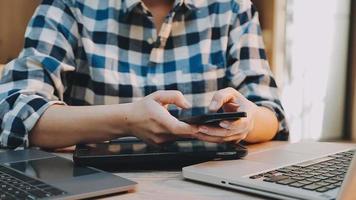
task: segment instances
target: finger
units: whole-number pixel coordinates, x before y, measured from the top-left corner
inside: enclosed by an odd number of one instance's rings
[[[237,91],[234,89],[229,87],[218,91],[215,93],[209,106],[209,110],[213,112],[215,112],[221,108],[224,104],[229,102],[233,102],[236,100],[237,96]]]
[[[154,120],[156,125],[152,131],[157,134],[171,134],[188,136],[189,135],[193,137],[194,137],[194,134],[198,132],[198,127],[193,125],[190,125],[186,123],[180,121],[176,118],[173,116],[156,101],[152,100],[150,104],[148,106],[153,110],[150,115],[151,115],[152,120]]]
[[[243,119],[238,119],[240,120],[233,121],[229,121],[225,120],[219,123],[219,126],[225,129],[232,130],[239,133],[246,131],[248,128],[248,123]]]
[[[178,119],[171,115],[167,110],[163,109],[157,109],[156,114],[156,121],[161,124],[161,125],[169,134],[173,134],[186,137],[189,136],[193,137],[195,133],[199,132],[198,131],[198,127],[197,126],[188,124],[178,120]]]
[[[155,101],[156,101],[162,104],[162,105],[173,104],[181,108],[187,109],[191,107],[191,105],[188,101],[180,91],[170,90],[166,90],[168,91],[159,91],[152,94]]]
[[[208,135],[201,133],[197,133],[196,136],[197,139],[208,142],[217,143],[223,143],[224,141],[222,137],[217,137]]]
[[[198,133],[193,133],[195,134],[176,134],[176,137],[179,138],[194,139],[196,134]]]
[[[168,130],[172,133],[177,135],[181,137],[194,137],[195,134],[199,132],[198,130],[198,126],[194,125],[191,125],[180,121],[175,118],[173,119],[175,119],[173,123],[169,124],[167,124]]]
[[[232,103],[227,103],[223,105],[223,110],[226,112],[237,112],[240,106],[240,105],[234,102],[230,102]]]
[[[170,142],[177,140],[177,137],[173,135],[165,134],[158,134],[160,135],[155,135],[152,137],[152,141],[156,144],[162,144]]]
[[[225,137],[230,136],[236,133],[232,130],[227,129],[219,127],[207,126],[200,126],[199,128],[199,132],[207,135],[219,137]]]
[[[156,147],[160,147],[160,145],[171,142],[177,139],[173,137],[171,137],[168,135],[162,135],[152,134],[147,138],[139,138],[142,140],[147,144],[150,146]]]
[[[242,140],[243,142],[243,139],[238,140],[234,141],[235,144],[239,144]]]
[[[144,137],[144,136],[139,138],[145,143],[150,146],[156,146],[157,148],[157,145],[152,138],[153,136],[154,138],[154,134],[152,134],[152,136],[148,137]]]
[[[246,138],[247,134],[236,134],[238,135],[234,135],[227,137],[223,138],[224,143],[225,142],[240,141]]]

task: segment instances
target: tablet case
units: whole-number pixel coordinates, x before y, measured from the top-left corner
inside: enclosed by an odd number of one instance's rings
[[[108,143],[86,144],[77,145],[76,149],[73,155],[74,162],[78,165],[89,166],[108,171],[119,171],[123,170],[128,171],[135,170],[180,169],[185,166],[186,166],[212,160],[228,160],[241,158],[247,155],[247,148],[240,144],[219,144],[211,143],[195,140],[189,140],[177,141],[169,144],[153,147],[155,146],[150,146],[140,141],[136,140],[137,141],[113,141]]]

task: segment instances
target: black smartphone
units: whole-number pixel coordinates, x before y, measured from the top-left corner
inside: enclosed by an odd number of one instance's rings
[[[201,115],[193,116],[188,116],[178,117],[179,120],[189,124],[204,125],[218,125],[219,122],[226,120],[237,120],[241,118],[247,117],[247,113],[245,112],[226,112],[224,113],[209,113]]]

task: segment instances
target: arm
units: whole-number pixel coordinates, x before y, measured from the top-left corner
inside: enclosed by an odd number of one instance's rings
[[[63,101],[63,94],[66,86],[62,81],[62,73],[75,70],[75,49],[77,45],[77,29],[75,20],[68,6],[61,1],[55,1],[45,0],[37,9],[27,28],[25,39],[25,46],[18,58],[14,60],[5,66],[0,83],[0,147],[11,148],[25,147],[29,146],[28,136],[42,114],[51,106],[56,104],[65,105]]]
[[[276,116],[274,112],[269,109],[262,106],[259,106],[257,110],[254,121],[254,128],[250,131],[245,139],[246,142],[253,143],[268,141],[273,139],[277,133],[278,129],[278,121]]]
[[[51,106],[42,116],[30,134],[30,145],[53,149],[69,146],[80,143],[96,142],[109,140],[115,138],[130,135],[135,136],[151,144],[158,144],[180,137],[194,137],[197,132],[197,127],[192,126],[179,121],[168,112],[166,108],[167,104],[174,104],[179,107],[187,109],[190,105],[180,92],[174,91],[158,91],[146,97],[140,101],[133,103],[113,105],[72,107],[70,106]]]
[[[247,117],[233,122],[225,122],[220,124],[221,128],[205,127],[201,127],[200,132],[205,133],[200,137],[214,141],[238,141],[243,140],[253,143],[267,141],[273,139],[287,140],[288,136],[288,130],[283,109],[278,94],[278,90],[267,60],[260,28],[257,11],[249,0],[239,1],[239,4],[232,8],[236,14],[232,19],[228,43],[226,80],[227,79],[229,88],[222,89],[215,94],[209,109],[215,111],[222,107],[226,111],[243,111],[247,112]]]
[[[65,88],[70,86],[63,81],[62,76],[69,71],[75,71],[76,62],[75,52],[78,45],[78,28],[70,6],[65,3],[70,1],[50,0],[44,0],[37,10],[31,21],[26,33],[25,46],[20,56],[15,60],[7,65],[3,77],[0,81],[0,147],[13,148],[35,146],[45,148],[60,148],[83,142],[97,142],[119,137],[129,134],[140,138],[149,143],[160,143],[173,139],[177,136],[182,137],[193,137],[197,131],[196,127],[181,122],[168,113],[166,107],[169,103],[184,108],[190,107],[181,93],[173,91],[156,92],[135,103],[118,105],[68,107],[63,100]]]
[[[229,42],[230,50],[228,55],[228,59],[231,64],[228,69],[227,74],[228,74],[229,86],[234,88],[250,101],[260,107],[255,120],[256,132],[252,132],[247,138],[248,141],[255,142],[258,138],[265,139],[272,139],[287,140],[289,132],[285,117],[285,113],[281,104],[276,83],[272,73],[270,70],[266,55],[260,26],[258,13],[250,1],[243,1],[233,24],[233,28],[230,33]],[[271,123],[277,119],[277,126],[272,126],[276,123]],[[271,131],[272,128],[276,130]]]
[[[53,105],[47,109],[38,121],[36,125],[32,130],[29,136],[29,141],[31,146],[36,146],[51,149],[65,147],[80,143],[104,141],[123,136],[128,132],[123,127],[127,127],[125,118],[128,114],[128,105],[86,106],[71,106]]]

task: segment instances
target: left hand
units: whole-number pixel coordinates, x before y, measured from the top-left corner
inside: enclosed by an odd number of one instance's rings
[[[218,143],[229,142],[235,142],[237,143],[246,138],[250,132],[254,129],[254,121],[256,113],[259,107],[254,103],[245,98],[243,95],[233,88],[229,87],[218,91],[214,95],[212,101],[209,106],[209,110],[212,112],[216,112],[221,108],[223,108],[224,112],[234,112],[239,111],[247,113],[247,117],[234,121],[223,121],[218,124],[221,127],[207,126],[204,125],[199,127],[198,139],[206,141]]]

